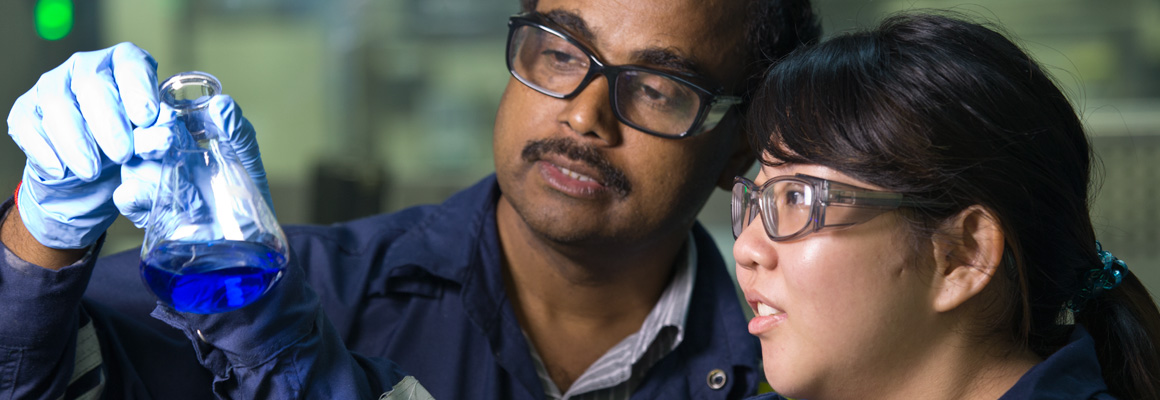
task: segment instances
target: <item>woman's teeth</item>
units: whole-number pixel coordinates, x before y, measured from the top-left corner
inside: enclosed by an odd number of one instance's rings
[[[763,303],[757,303],[757,314],[760,316],[769,316],[783,313],[782,311],[774,308]]]

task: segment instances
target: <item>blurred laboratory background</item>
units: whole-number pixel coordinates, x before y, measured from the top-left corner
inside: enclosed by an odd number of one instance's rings
[[[284,224],[325,224],[441,200],[492,172],[492,127],[500,96],[508,78],[503,56],[507,17],[519,10],[515,0],[12,0],[0,2],[0,103],[5,116],[16,98],[35,84],[40,74],[64,62],[72,52],[100,49],[128,40],[151,52],[159,64],[159,78],[189,69],[215,74],[256,127],[278,217]],[[1156,292],[1160,293],[1160,61],[1160,1],[1149,0],[813,0],[828,35],[870,25],[895,11],[925,8],[951,8],[1001,23],[1048,68],[1072,98],[1088,127],[1102,163],[1093,215],[1099,238]],[[701,214],[701,220],[714,234],[723,253],[732,265],[728,194],[719,190]],[[6,137],[0,141],[0,188],[15,188],[24,164],[23,153]],[[137,247],[142,233],[121,217],[110,231],[105,253]]]

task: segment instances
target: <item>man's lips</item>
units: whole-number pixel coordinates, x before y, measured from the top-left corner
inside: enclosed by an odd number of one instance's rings
[[[570,178],[586,182],[593,182],[599,184],[601,184],[592,178],[587,176],[568,169],[563,167],[558,167],[562,172],[570,177]]]
[[[586,175],[580,174],[569,169],[546,161],[541,160],[534,163],[540,173],[541,177],[553,188],[558,191],[574,197],[594,199],[606,196],[613,192],[592,178]]]
[[[547,163],[561,171],[561,173],[573,179],[587,182],[591,182],[605,187],[601,173],[590,165],[586,163],[572,160],[562,155],[553,153],[545,155],[538,160]]]
[[[569,181],[580,183],[585,192],[595,189],[611,191],[625,198],[631,191],[631,186],[624,174],[607,160],[599,150],[588,146],[583,146],[568,138],[553,138],[551,139],[529,141],[522,152],[521,158],[527,162],[534,163],[542,162],[548,165],[556,171],[542,171],[550,175],[558,173],[558,182]]]

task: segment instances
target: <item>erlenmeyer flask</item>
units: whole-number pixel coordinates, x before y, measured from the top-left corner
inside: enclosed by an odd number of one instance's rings
[[[209,117],[207,109],[211,98],[221,92],[220,82],[208,73],[192,71],[177,74],[164,81],[160,88],[161,100],[175,110],[177,134],[162,162],[162,174],[147,223],[142,253],[141,273],[146,284],[159,299],[180,311],[205,314],[222,312],[240,308],[262,297],[280,278],[288,258],[286,239],[271,210],[233,151],[221,129]]]

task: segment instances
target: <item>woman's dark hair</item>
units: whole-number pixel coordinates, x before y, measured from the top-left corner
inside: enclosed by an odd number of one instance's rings
[[[957,14],[900,14],[887,19],[875,30],[844,35],[795,52],[771,68],[751,107],[748,129],[757,148],[777,161],[822,165],[890,190],[935,201],[946,206],[920,208],[905,213],[918,232],[933,233],[938,224],[972,205],[982,205],[995,215],[1005,235],[1002,283],[988,307],[998,317],[979,325],[988,334],[1000,332],[1044,358],[1066,343],[1074,327],[1067,322],[1069,301],[1082,290],[1088,271],[1101,268],[1089,210],[1093,155],[1082,125],[1068,99],[1035,61],[1000,33]],[[1160,311],[1141,282],[1129,272],[1120,286],[1086,302],[1072,317],[1093,336],[1105,380],[1113,394],[1132,399],[1160,399]]]

